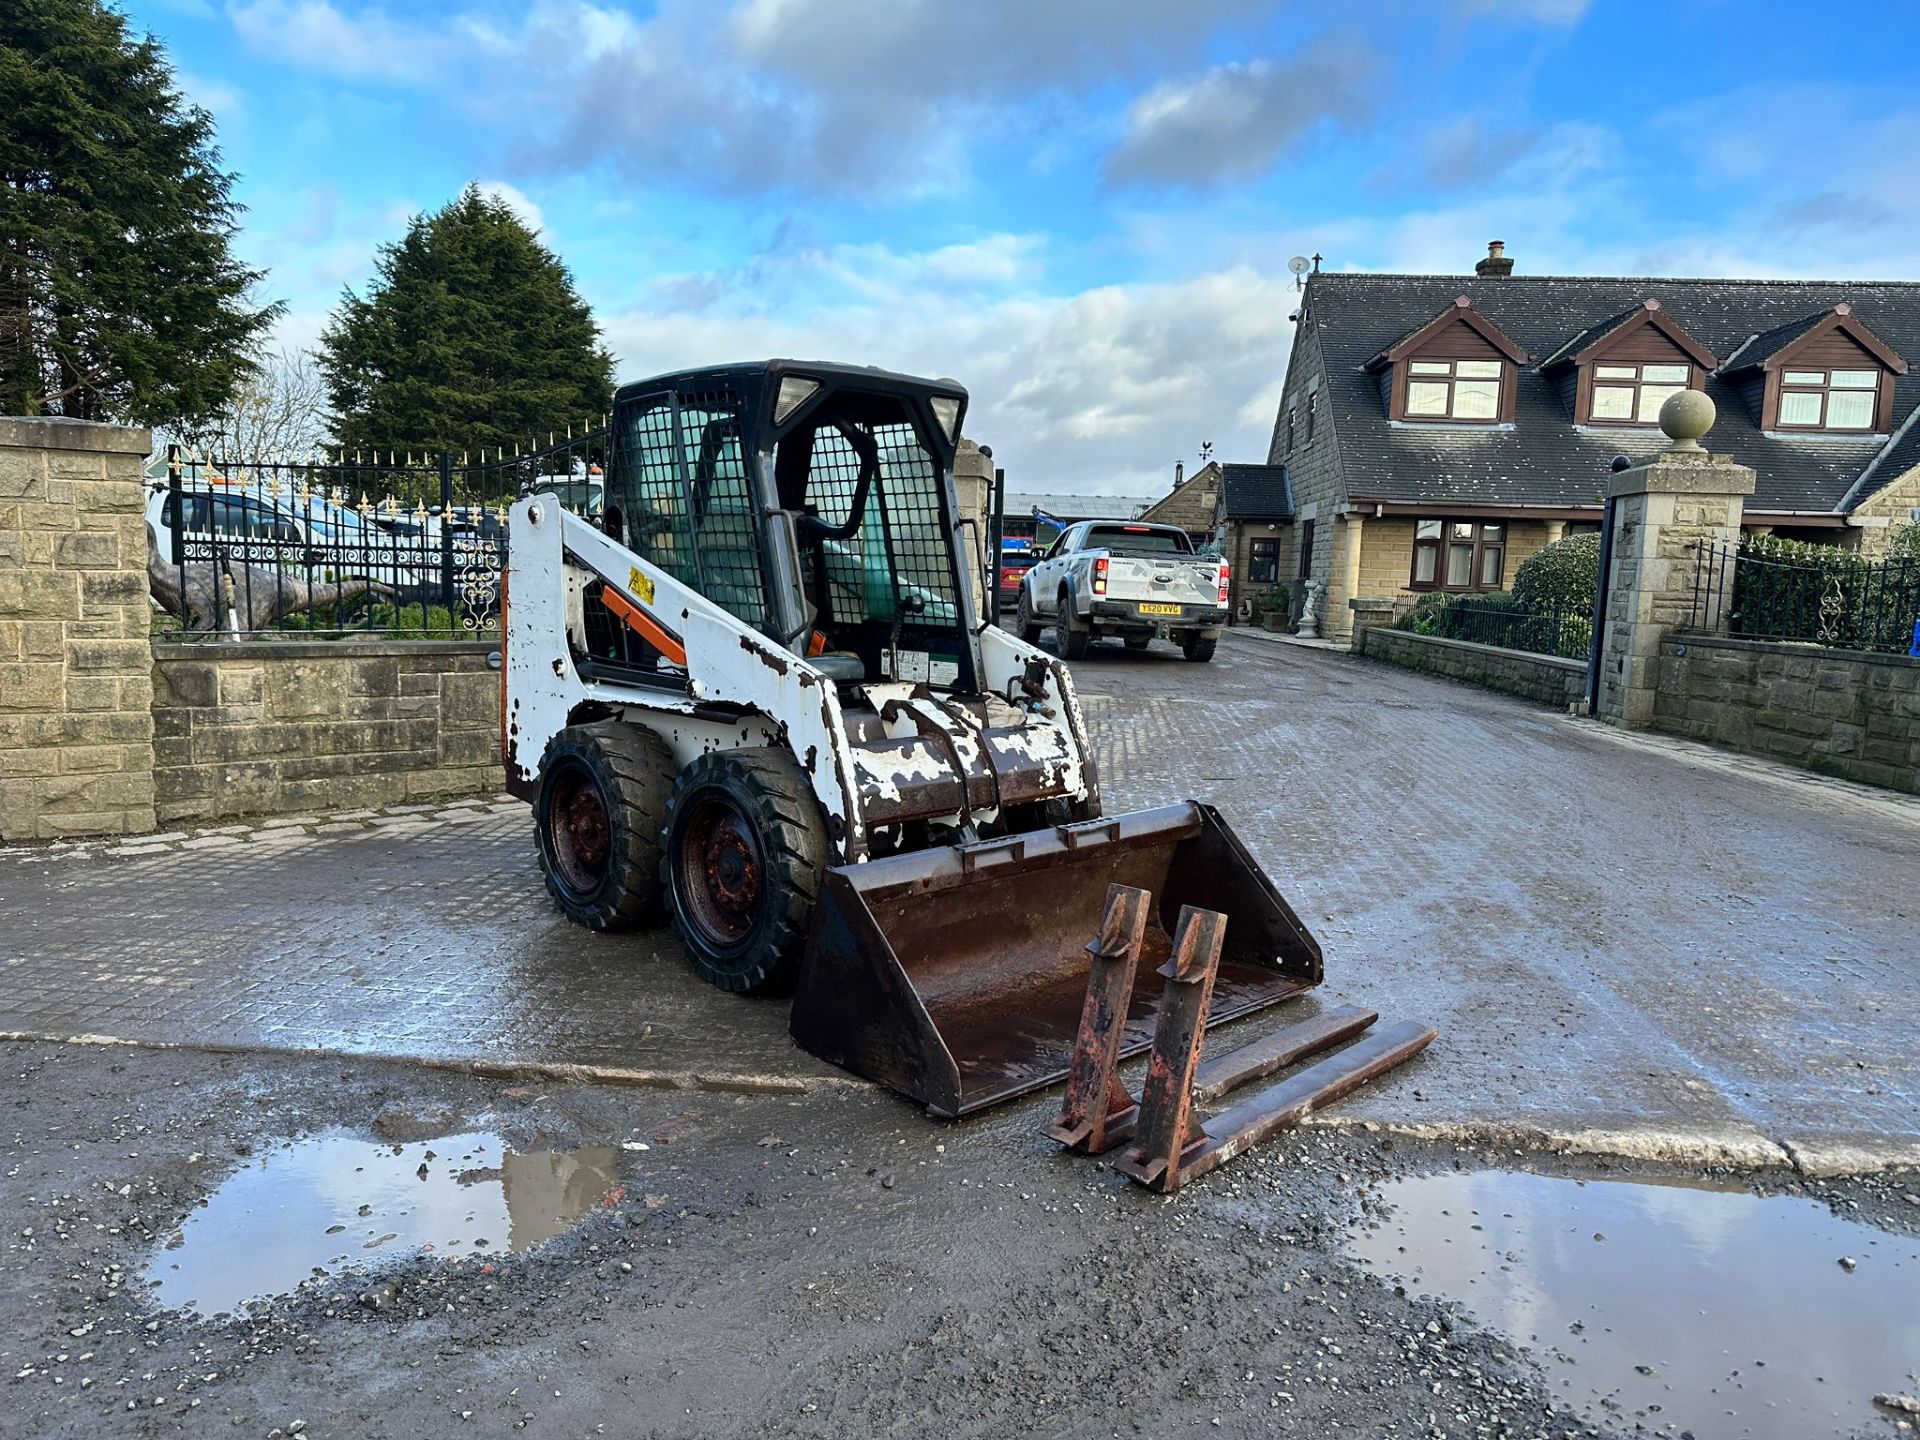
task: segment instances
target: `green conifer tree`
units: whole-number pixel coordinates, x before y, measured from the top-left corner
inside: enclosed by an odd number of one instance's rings
[[[379,249],[375,278],[362,296],[347,290],[322,337],[319,363],[327,381],[338,443],[349,448],[463,450],[528,442],[569,423],[578,425],[604,413],[611,402],[613,364],[586,303],[578,296],[568,271],[508,206],[471,186],[437,214],[414,216],[403,239]]]
[[[236,260],[229,249],[239,208],[228,198],[233,177],[220,169],[211,116],[179,95],[164,53],[151,38],[132,38],[125,18],[96,0],[0,0],[0,414],[40,414],[163,425],[189,423],[215,412],[255,368],[254,352],[279,307],[250,303],[249,293],[262,276]]]

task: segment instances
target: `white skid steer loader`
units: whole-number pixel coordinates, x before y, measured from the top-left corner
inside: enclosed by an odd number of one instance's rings
[[[804,1048],[956,1116],[1064,1076],[1088,974],[1085,950],[1113,882],[1150,889],[1158,903],[1145,954],[1165,956],[1182,906],[1204,906],[1232,917],[1211,1007],[1215,1021],[1278,1002],[1321,980],[1320,949],[1214,810],[1192,802],[1111,817],[1102,813],[1094,757],[1067,668],[976,614],[950,470],[967,398],[960,386],[842,365],[780,360],[677,374],[623,387],[616,397],[604,510],[596,524],[537,492],[513,506],[504,592],[503,741],[510,790],[533,803],[543,872],[557,904],[580,925],[609,931],[672,920],[695,972],[725,990],[794,992],[791,1029]],[[1131,996],[1124,1054],[1144,1049],[1159,996],[1144,982]]]

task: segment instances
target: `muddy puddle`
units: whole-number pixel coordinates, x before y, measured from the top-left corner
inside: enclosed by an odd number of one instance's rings
[[[381,1143],[340,1131],[316,1133],[262,1150],[218,1187],[156,1254],[146,1274],[159,1303],[205,1315],[236,1312],[248,1300],[289,1293],[305,1280],[351,1268],[373,1270],[428,1252],[455,1258],[529,1249],[567,1229],[621,1185],[619,1151],[609,1148],[515,1153],[491,1133],[465,1133],[412,1143]]]
[[[1915,1393],[1920,1360],[1920,1241],[1837,1218],[1815,1200],[1657,1183],[1572,1180],[1525,1174],[1485,1172],[1418,1177],[1383,1185],[1378,1193],[1391,1209],[1383,1222],[1350,1236],[1349,1247],[1375,1272],[1398,1280],[1412,1293],[1458,1301],[1487,1325],[1526,1345],[1565,1404],[1597,1422],[1633,1425],[1658,1434],[1803,1440],[1893,1427],[1871,1401],[1876,1392]]]

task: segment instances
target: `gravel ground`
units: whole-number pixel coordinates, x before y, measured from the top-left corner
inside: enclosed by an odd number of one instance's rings
[[[3,1149],[7,1284],[0,1288],[0,1359],[13,1385],[0,1433],[25,1436],[218,1434],[396,1437],[440,1433],[670,1436],[1306,1434],[1576,1437],[1597,1434],[1564,1410],[1522,1347],[1446,1305],[1408,1295],[1342,1255],[1341,1236],[1378,1218],[1380,1183],[1410,1172],[1494,1163],[1593,1177],[1626,1173],[1600,1162],[1463,1153],[1365,1133],[1307,1132],[1269,1146],[1170,1200],[1140,1192],[1089,1160],[1059,1155],[1036,1134],[1050,1104],[1033,1100],[966,1124],[936,1127],[891,1097],[849,1090],[801,1098],[489,1081],[380,1063],[219,1057],[164,1051],[9,1044],[11,1120]],[[390,1140],[491,1129],[520,1151],[648,1140],[650,1150],[622,1153],[626,1184],[575,1230],[530,1253],[448,1263],[416,1259],[381,1274],[332,1276],[235,1319],[200,1321],[150,1305],[138,1278],[149,1260],[226,1175],[278,1140],[335,1126]],[[1889,1229],[1920,1229],[1910,1176],[1807,1183],[1777,1171],[1771,1179]]]

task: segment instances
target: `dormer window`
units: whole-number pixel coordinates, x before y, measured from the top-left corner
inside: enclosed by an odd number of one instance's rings
[[[1408,418],[1493,422],[1499,417],[1502,380],[1505,365],[1499,360],[1445,360],[1417,359],[1408,361],[1405,413]]]
[[[1782,373],[1777,424],[1782,429],[1808,429],[1867,432],[1874,429],[1881,372],[1876,369],[1829,369],[1789,370]]]
[[[1892,431],[1895,377],[1907,373],[1908,364],[1844,302],[1751,337],[1729,359],[1718,373],[1738,391],[1763,432],[1859,436]]]
[[[1518,367],[1533,358],[1474,307],[1470,298],[1462,295],[1446,310],[1375,355],[1362,367],[1376,378],[1390,420],[1410,424],[1495,425],[1514,420]]]
[[[1661,407],[1670,396],[1691,386],[1695,372],[1690,364],[1660,363],[1634,364],[1596,363],[1593,367],[1590,419],[1597,423],[1652,425],[1657,423]]]

